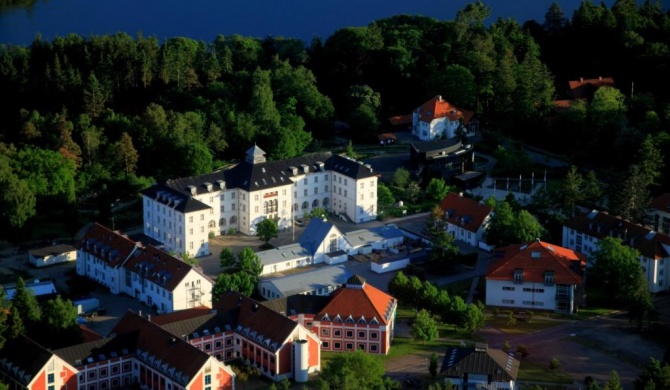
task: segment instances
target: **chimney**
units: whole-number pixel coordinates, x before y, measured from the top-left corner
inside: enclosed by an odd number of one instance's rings
[[[442,102],[442,97],[443,96],[439,95],[438,94],[437,99],[439,102]]]
[[[151,314],[147,314],[147,320],[150,321],[151,321]]]
[[[583,77],[580,77],[580,83],[583,83],[584,81]]]
[[[142,310],[139,310],[138,313],[139,316],[142,317]]]
[[[602,81],[602,76],[599,76],[599,80]]]

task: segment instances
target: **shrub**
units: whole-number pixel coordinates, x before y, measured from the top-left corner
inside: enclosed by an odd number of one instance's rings
[[[216,237],[214,236],[216,236],[214,231],[210,231],[208,235],[209,239],[212,239]]]
[[[560,366],[560,360],[553,356],[549,364],[549,368],[553,370],[558,369]]]
[[[237,233],[237,229],[233,227],[232,227],[228,229],[228,235],[233,235]]]
[[[505,340],[505,341],[502,348],[505,353],[509,353],[510,349],[511,351],[511,346],[509,340]]]
[[[507,317],[507,321],[506,325],[508,326],[512,326],[515,325],[517,320],[512,311],[510,311]]]
[[[526,345],[521,345],[517,346],[516,352],[521,355],[521,357],[525,358],[526,357],[529,355],[528,349]]]
[[[500,314],[500,309],[496,307],[497,308],[493,308],[492,311],[493,316],[496,317]]]

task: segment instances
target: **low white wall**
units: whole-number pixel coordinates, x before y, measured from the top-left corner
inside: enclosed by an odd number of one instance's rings
[[[407,259],[403,259],[390,262],[380,263],[375,262],[371,262],[371,270],[379,274],[396,270],[403,269],[409,264],[409,258],[405,258]]]

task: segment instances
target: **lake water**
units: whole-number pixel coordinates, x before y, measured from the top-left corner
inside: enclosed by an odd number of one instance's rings
[[[268,35],[299,38],[309,42],[315,35],[325,39],[338,29],[347,26],[364,26],[375,20],[398,14],[408,14],[430,16],[441,20],[453,19],[457,12],[471,1],[464,0],[243,0],[49,0],[38,2],[32,10],[16,9],[0,14],[0,43],[29,45],[38,33],[47,40],[73,33],[86,36],[124,32],[134,36],[140,31],[146,36],[155,36],[161,39],[180,36],[211,42],[219,34],[227,35],[238,34],[245,36],[264,37]],[[498,17],[514,17],[521,23],[532,18],[542,23],[546,11],[554,0],[490,0],[485,2],[492,10],[491,23]],[[570,17],[582,0],[558,0],[564,11]],[[663,0],[662,4],[667,11],[670,0]],[[605,0],[609,7],[615,0]]]

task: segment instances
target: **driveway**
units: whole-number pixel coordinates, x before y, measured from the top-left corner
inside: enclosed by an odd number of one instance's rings
[[[522,343],[528,347],[529,355],[526,359],[542,364],[548,365],[552,357],[558,358],[561,364],[561,369],[573,378],[577,384],[582,384],[585,376],[591,376],[601,384],[607,381],[612,370],[616,370],[619,375],[624,389],[628,390],[633,388],[633,382],[651,357],[663,358],[664,348],[628,330],[628,321],[622,313],[583,321],[573,321],[534,333],[521,335],[507,335],[492,327],[488,327],[481,331],[481,335],[485,337],[492,348],[501,348],[505,340],[509,340],[513,350]]]

